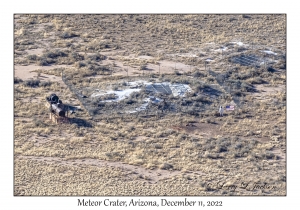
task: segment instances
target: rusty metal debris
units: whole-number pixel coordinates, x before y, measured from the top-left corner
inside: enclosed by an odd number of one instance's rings
[[[63,122],[67,122],[69,121],[68,118],[69,107],[68,105],[64,105],[57,95],[55,94],[51,94],[50,97],[46,97],[46,103],[45,105],[50,108],[49,109],[50,113],[49,114],[49,118],[55,123]]]

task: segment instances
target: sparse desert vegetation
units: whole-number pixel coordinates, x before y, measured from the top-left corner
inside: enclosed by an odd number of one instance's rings
[[[18,14],[14,18],[14,66],[14,195],[244,195],[286,195],[286,15],[261,15],[257,14],[245,15],[186,15],[182,14],[172,15],[106,15],[61,15],[57,14],[33,15]],[[78,108],[70,117],[70,123],[54,124],[49,118],[49,111],[45,106],[45,97],[55,92],[64,103]],[[232,189],[224,187],[244,183],[267,183],[277,189]],[[234,105],[234,110],[225,112],[222,118],[217,111],[221,106]],[[223,188],[211,187],[220,182],[225,184]]]

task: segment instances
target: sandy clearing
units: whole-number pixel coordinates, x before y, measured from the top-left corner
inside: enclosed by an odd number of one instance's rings
[[[170,54],[166,54],[166,56],[177,57],[185,57],[192,58],[190,57],[194,58],[192,57],[196,58],[200,56],[198,56],[194,53],[190,53],[192,52],[188,53],[182,53]]]
[[[283,85],[279,85],[276,87],[269,87],[262,84],[260,85],[254,85],[254,87],[260,92],[256,93],[253,93],[253,96],[264,96],[270,94],[274,94],[280,92],[285,92],[286,90],[285,86]]]
[[[139,56],[137,58],[139,59],[143,59],[150,60],[155,58],[151,56]]]
[[[111,60],[107,59],[101,61],[101,65],[106,65],[113,66],[113,76],[129,76],[148,75],[152,73],[159,74],[157,73],[164,74],[173,74],[175,70],[181,73],[185,73],[189,71],[191,71],[195,68],[199,68],[197,66],[189,65],[187,65],[183,63],[166,60],[161,60],[157,62],[160,64],[156,64],[148,63],[145,70],[139,70],[139,66],[134,66],[134,67],[124,64],[124,62],[119,60],[115,57],[113,58],[116,60]],[[136,59],[142,59],[149,60],[154,59],[154,58],[150,56],[146,56],[130,57],[135,55],[131,54],[130,56],[122,56],[123,58]],[[115,52],[100,52],[100,54],[107,55],[111,55],[112,53],[116,54],[117,52],[113,51]],[[106,77],[108,76],[98,75],[99,76],[91,77],[92,78],[101,78]],[[128,74],[127,72],[128,69]]]
[[[42,48],[38,48],[36,49],[24,50],[30,55],[34,55],[32,54],[38,55],[42,55],[44,50],[46,50]]]
[[[160,70],[160,73],[164,73],[171,74],[176,70],[182,73],[192,70],[195,66],[183,64],[184,63],[170,61],[166,60],[160,60],[159,63],[161,65],[155,64],[147,64],[147,69],[151,70],[154,73],[159,73]]]
[[[156,64],[148,63],[146,66],[146,70],[144,70],[144,74],[155,73],[159,73],[172,74],[176,70],[182,73],[189,71],[190,71],[196,67],[196,66],[191,65],[187,65],[183,63],[166,60],[161,60]],[[121,75],[126,76],[127,74],[126,70],[128,69],[128,75],[130,76],[139,74],[143,74],[143,71],[139,70],[139,66],[133,67],[129,66],[125,64],[121,61],[116,58],[115,59],[117,60],[105,60],[101,61],[103,65],[113,65],[113,63],[115,63],[115,67],[113,67],[114,69],[118,71],[119,72],[112,74],[115,75]],[[123,56],[124,58],[136,60],[136,59],[153,60],[154,58],[155,57],[147,56],[139,56],[137,57]],[[101,51],[100,54],[104,54]]]
[[[134,68],[130,66],[123,64],[123,62],[115,60],[105,60],[101,61],[103,65],[109,65],[113,66],[113,62],[115,65],[113,68],[113,75],[116,76],[127,76],[127,69],[128,71],[128,76],[136,76],[138,74],[142,74],[142,71],[138,70],[138,68]],[[99,76],[102,77],[104,76]]]
[[[66,65],[62,65],[44,66],[39,66],[33,65],[23,66],[15,65],[14,68],[14,77],[17,77],[23,80],[32,79],[37,77],[37,72],[31,72],[31,71],[39,69],[49,70],[51,69],[63,67],[66,67]],[[58,82],[62,84],[64,84],[64,83],[60,77],[52,75],[42,74],[41,75],[39,78],[41,80],[47,81],[49,80],[53,82]]]
[[[180,131],[186,133],[190,135],[200,134],[200,136],[205,137],[214,137],[220,135],[222,135],[222,130],[221,132],[220,127],[223,125],[217,124],[198,123],[186,123],[182,125],[175,125],[171,127],[174,130]]]
[[[32,31],[30,32],[38,33],[36,32],[40,32],[44,30],[44,27],[48,25],[49,26],[54,24],[52,23],[42,23],[34,25],[34,27]]]
[[[106,56],[115,56],[126,52],[126,50],[108,50],[106,51],[100,51],[99,53]]]
[[[179,171],[172,171],[157,169],[152,170],[143,168],[144,167],[132,165],[120,162],[113,162],[102,160],[88,158],[80,159],[68,159],[56,157],[33,156],[24,156],[20,155],[15,158],[18,159],[28,159],[45,162],[52,163],[57,163],[57,164],[73,166],[87,165],[99,167],[113,167],[121,169],[124,171],[129,171],[134,173],[143,177],[147,177],[150,181],[149,182],[153,184],[161,180],[170,178],[178,175],[182,173]]]

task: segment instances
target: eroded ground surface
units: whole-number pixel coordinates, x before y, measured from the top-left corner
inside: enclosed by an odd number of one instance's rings
[[[15,15],[15,64],[14,68],[15,84],[14,124],[15,128],[14,149],[14,187],[15,195],[237,195],[286,195],[286,96],[285,51],[285,15],[280,15]],[[81,89],[91,87],[100,89],[110,87],[114,84],[142,79],[149,81],[156,81],[188,84],[193,91],[186,95],[185,101],[178,100],[182,109],[175,112],[165,112],[153,114],[131,114],[120,116],[115,113],[95,119],[85,108],[79,99],[77,93],[72,92],[62,79],[62,72],[74,88]],[[71,115],[69,124],[54,124],[50,121],[48,109],[44,105],[44,98],[55,92],[65,104],[81,108]],[[264,63],[259,67],[234,64],[229,60],[234,56],[239,56],[242,52],[246,54],[255,53],[268,61],[267,68]],[[218,107],[235,104],[235,111],[225,111],[223,117],[218,116]],[[143,96],[130,96],[133,103],[139,103]],[[266,183],[272,187],[268,189],[254,187],[255,183],[262,186]],[[93,101],[98,108],[101,101]],[[243,187],[242,183],[249,183],[248,188]],[[221,188],[217,183],[224,183]]]

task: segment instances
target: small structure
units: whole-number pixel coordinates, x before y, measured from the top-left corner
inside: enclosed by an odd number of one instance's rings
[[[220,116],[222,116],[223,118],[223,114],[224,110],[222,106],[220,106],[219,111]]]
[[[231,60],[231,62],[239,64],[243,66],[261,66],[263,64],[264,64],[264,66],[266,61],[260,57],[256,55],[250,54],[246,54],[248,55],[241,54],[241,55],[233,57]]]
[[[58,96],[55,94],[51,94],[50,97],[46,97],[46,107],[49,108],[50,114],[49,112],[49,117],[54,123],[58,124],[59,122],[61,123],[65,123],[69,122],[68,117],[68,113],[69,111],[68,106],[63,104],[61,100],[59,100]]]

